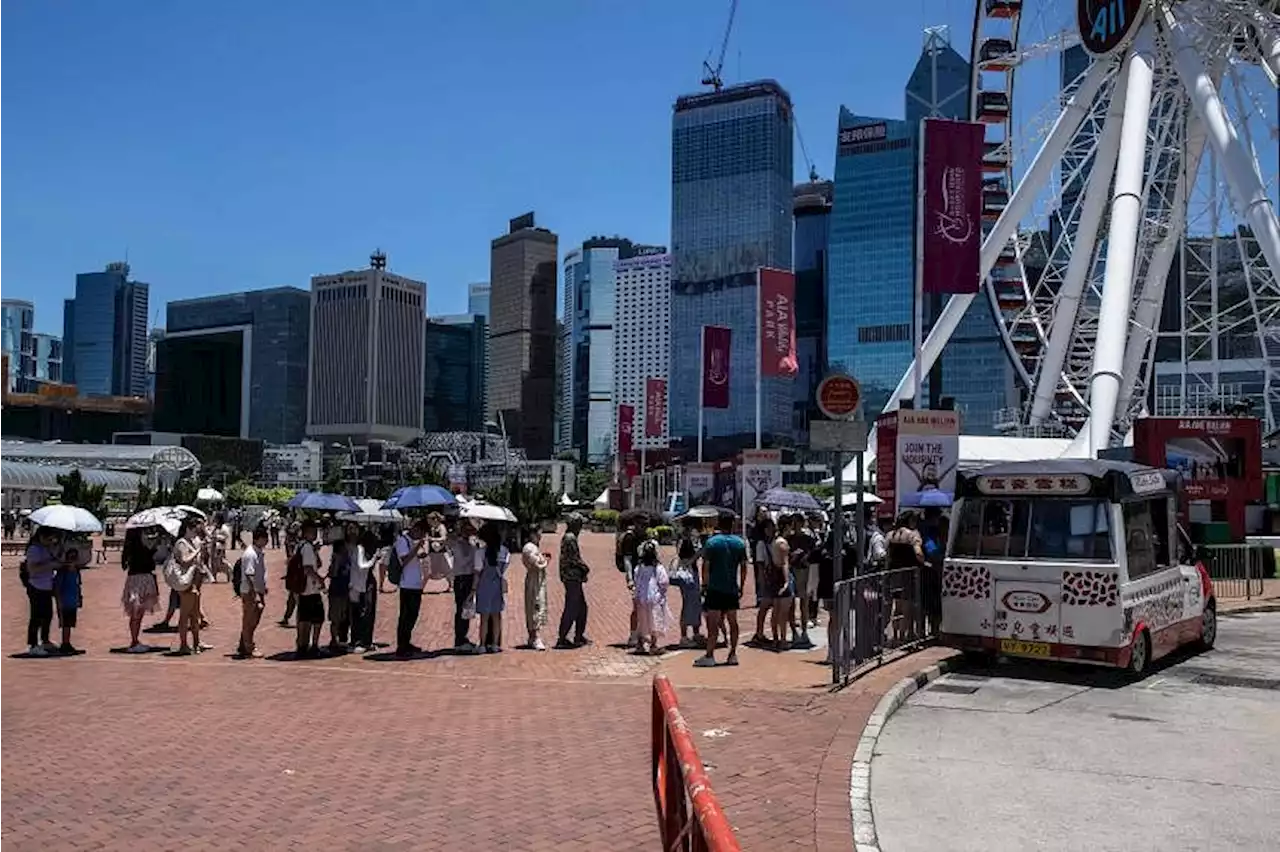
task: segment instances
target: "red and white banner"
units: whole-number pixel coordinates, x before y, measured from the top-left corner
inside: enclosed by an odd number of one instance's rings
[[[923,196],[920,217],[921,239],[922,291],[926,293],[955,294],[973,294],[978,292],[983,206],[982,162],[984,150],[984,126],[980,123],[927,118],[922,121],[922,176]]]
[[[760,346],[761,362],[759,368],[761,377],[794,377],[798,371],[795,335],[795,277],[792,272],[769,268],[759,268],[758,273],[760,328]]]
[[[618,423],[617,428],[617,453],[624,458],[633,450],[633,436],[635,409],[633,405],[621,404],[617,406]]]
[[[703,326],[702,355],[702,404],[704,408],[729,409],[730,356],[731,346],[731,329],[726,327],[712,326]]]
[[[666,410],[667,400],[667,383],[665,379],[651,377],[646,379],[645,390],[645,414],[644,437],[661,437],[665,428],[667,414]]]

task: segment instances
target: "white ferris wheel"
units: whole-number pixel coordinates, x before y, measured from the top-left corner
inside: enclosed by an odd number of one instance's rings
[[[930,369],[975,298],[987,301],[1015,373],[1017,404],[1001,418],[1007,431],[1053,431],[1077,436],[1076,446],[1091,454],[1121,439],[1137,414],[1206,414],[1251,398],[1269,430],[1280,427],[1280,233],[1276,210],[1279,160],[1277,74],[1280,70],[1280,0],[976,0],[972,49],[971,118],[986,125],[980,293],[950,297],[921,348],[921,369]],[[889,409],[914,393],[914,363],[891,398]]]

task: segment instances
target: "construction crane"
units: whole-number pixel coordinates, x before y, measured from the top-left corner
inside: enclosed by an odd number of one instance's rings
[[[729,14],[717,62],[713,68],[710,62],[710,57],[703,62],[703,77],[701,81],[702,85],[712,87],[715,92],[719,92],[723,87],[723,80],[721,75],[737,7],[737,0],[731,0]]]

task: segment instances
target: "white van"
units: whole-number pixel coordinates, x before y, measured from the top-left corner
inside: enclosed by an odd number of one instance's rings
[[[1150,662],[1189,642],[1211,648],[1216,637],[1216,613],[1212,584],[1203,566],[1187,564],[1189,549],[1181,544],[1175,516],[1179,481],[1177,473],[1125,462],[1077,460],[1051,460],[1001,464],[959,475],[942,583],[941,644],[977,654],[1065,660],[1121,667],[1140,674]]]

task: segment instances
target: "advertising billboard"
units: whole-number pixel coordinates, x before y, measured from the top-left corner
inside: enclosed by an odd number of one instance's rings
[[[980,123],[928,118],[922,121],[920,212],[920,243],[921,285],[923,293],[970,294],[978,293],[982,226],[982,160],[984,152],[984,127]]]
[[[956,473],[959,459],[959,420],[957,411],[915,410],[898,411],[894,463],[896,468],[894,488],[898,509],[949,506],[954,498]]]

